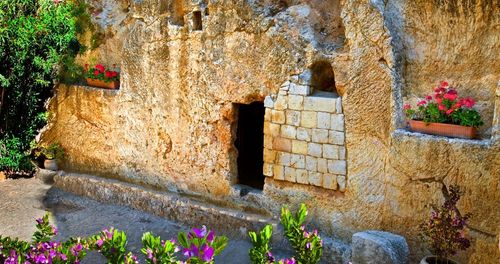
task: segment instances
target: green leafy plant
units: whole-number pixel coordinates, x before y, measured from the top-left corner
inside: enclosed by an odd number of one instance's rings
[[[293,264],[297,263],[302,264],[314,264],[319,263],[323,253],[323,243],[321,238],[318,234],[317,230],[310,232],[306,231],[304,224],[307,214],[307,208],[305,204],[301,204],[299,209],[294,216],[287,207],[282,207],[281,218],[281,222],[284,228],[285,234],[294,249],[296,254],[293,258],[276,261],[272,254],[269,244],[272,234],[272,228],[269,224],[258,234],[254,232],[248,232],[253,245],[252,249],[250,249],[249,254],[252,263],[257,264],[278,263]]]
[[[417,109],[412,109],[411,105],[407,104],[403,108],[408,119],[417,120],[421,120],[428,123],[445,123],[454,124],[471,127],[479,127],[484,124],[478,111],[471,108],[475,105],[475,100],[469,97],[465,98],[459,98],[457,91],[451,88],[447,82],[443,81],[438,87],[434,88],[434,96],[428,95],[424,99],[417,103]]]
[[[27,155],[31,142],[35,137],[39,129],[45,125],[46,120],[44,103],[52,94],[52,86],[57,79],[70,68],[65,65],[73,65],[75,56],[85,48],[78,43],[77,36],[86,29],[80,22],[84,20],[88,21],[88,14],[83,0],[67,0],[63,1],[45,0],[11,0],[7,1],[0,1],[0,57],[2,62],[0,66],[0,141],[16,139],[19,144],[9,145],[7,156],[13,157],[20,153]],[[32,171],[32,165],[24,159],[12,158],[8,162],[3,159],[0,169],[8,171]]]
[[[20,171],[27,171],[31,169],[31,163],[26,151],[24,151],[23,144],[19,138],[15,137],[6,137],[1,139],[0,140],[0,171],[5,171],[8,175],[13,174]]]
[[[269,244],[272,236],[273,229],[271,225],[267,225],[258,233],[251,231],[249,233],[250,238],[253,245],[249,252],[250,259],[252,263],[257,264],[265,264],[269,263],[272,257],[270,254],[271,248]]]
[[[38,155],[42,155],[47,159],[51,160],[52,159],[60,159],[64,158],[65,153],[64,150],[59,143],[51,143],[50,145],[46,146],[42,146],[39,148],[40,150],[38,153]]]
[[[146,257],[146,263],[151,264],[161,263],[164,264],[172,264],[181,263],[176,258],[175,253],[179,252],[179,248],[174,240],[161,240],[161,236],[154,236],[152,233],[148,232],[143,235],[142,239],[143,247],[141,251]]]
[[[132,254],[131,252],[127,252],[126,246],[128,242],[125,232],[111,228],[103,230],[100,234],[93,236],[88,240],[89,248],[97,250],[107,259],[107,264],[125,264],[138,263],[137,257]]]

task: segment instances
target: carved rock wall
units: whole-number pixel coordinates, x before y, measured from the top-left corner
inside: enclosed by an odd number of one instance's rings
[[[471,232],[473,247],[458,258],[471,263],[489,263],[500,258],[498,246],[500,155],[500,112],[499,73],[494,66],[498,59],[499,7],[495,0],[453,1],[354,0],[252,1],[181,1],[154,0],[132,1],[103,0],[91,1],[104,41],[98,49],[83,56],[82,61],[96,60],[110,64],[121,64],[121,90],[112,91],[76,86],[59,86],[49,106],[53,118],[43,133],[42,141],[60,141],[69,156],[63,165],[65,170],[91,173],[160,189],[196,194],[220,201],[236,203],[241,202],[228,197],[237,182],[237,151],[234,145],[237,122],[235,103],[263,101],[266,96],[279,93],[281,85],[294,76],[307,71],[318,61],[330,63],[333,69],[337,91],[342,98],[345,132],[347,187],[344,193],[319,187],[266,178],[264,189],[249,205],[276,214],[282,204],[296,205],[304,201],[311,209],[312,223],[328,234],[347,239],[355,232],[367,229],[382,229],[404,235],[409,242],[412,260],[416,260],[425,254],[417,235],[417,227],[429,214],[429,204],[443,201],[442,186],[457,183],[466,190],[459,209],[473,213]],[[441,79],[449,79],[465,93],[480,98],[480,108],[487,120],[483,140],[473,141],[424,136],[404,131],[401,112],[403,101],[425,95],[432,84]]]

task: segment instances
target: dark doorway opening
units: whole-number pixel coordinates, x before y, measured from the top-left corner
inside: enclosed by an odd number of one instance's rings
[[[239,107],[239,113],[237,133],[235,144],[238,150],[237,167],[238,165],[238,183],[262,190],[264,185],[263,164],[264,119],[265,109],[263,103],[259,102],[255,102],[248,105],[240,104]]]

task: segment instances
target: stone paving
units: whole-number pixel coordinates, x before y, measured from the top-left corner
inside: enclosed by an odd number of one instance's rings
[[[30,239],[31,235],[35,230],[34,219],[41,216],[47,211],[52,213],[51,221],[61,231],[57,238],[64,240],[72,236],[88,236],[96,233],[105,228],[112,226],[126,232],[129,239],[128,248],[140,257],[141,237],[144,232],[150,231],[165,238],[174,238],[179,230],[187,230],[187,227],[178,224],[153,215],[121,206],[103,204],[90,199],[77,196],[64,192],[37,178],[26,179],[8,180],[0,182],[0,235],[18,237],[26,240]],[[230,238],[230,243],[221,256],[216,259],[216,263],[250,263],[247,253],[251,245],[247,240]],[[83,263],[105,263],[101,256],[96,253],[90,253]]]

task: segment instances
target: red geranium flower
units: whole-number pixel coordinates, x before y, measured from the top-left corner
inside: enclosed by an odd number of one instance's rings
[[[456,93],[454,94],[450,93],[446,93],[444,96],[444,98],[449,100],[451,101],[455,101],[453,100],[457,99],[458,95]]]
[[[101,73],[97,70],[94,70],[94,75],[96,75],[96,76],[100,74]]]
[[[445,89],[449,87],[449,83],[445,81],[443,81],[440,83],[440,87],[444,88]]]
[[[419,102],[418,101],[417,106],[421,106],[426,104],[427,102],[424,100],[423,100]]]
[[[109,79],[112,78],[112,73],[109,71],[105,71],[105,77]]]
[[[425,97],[425,100],[429,101],[432,100],[432,96],[428,95]]]
[[[101,72],[104,72],[105,71],[105,67],[101,64],[98,64],[94,67]]]
[[[446,106],[442,104],[439,104],[438,106],[439,110],[443,111],[447,110]]]
[[[115,71],[112,71],[111,74],[112,77],[117,77],[118,75],[119,74]]]
[[[411,105],[409,104],[405,104],[403,108],[404,110],[408,110],[411,109]]]

